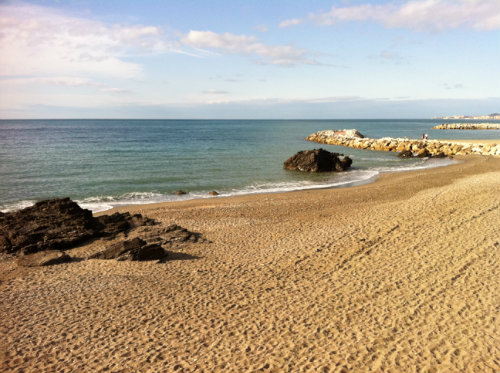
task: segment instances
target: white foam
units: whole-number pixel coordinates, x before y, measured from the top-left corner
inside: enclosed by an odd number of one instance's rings
[[[321,182],[304,180],[292,182],[258,183],[237,189],[225,190],[218,190],[219,196],[212,196],[207,193],[210,191],[200,191],[190,192],[181,196],[156,192],[133,192],[115,196],[94,196],[79,200],[74,200],[83,208],[89,209],[95,213],[105,211],[120,206],[189,200],[195,199],[225,197],[267,193],[273,193],[313,189],[319,189],[345,187],[374,181],[377,176],[382,173],[400,172],[445,166],[457,162],[451,159],[446,158],[442,159],[422,159],[420,163],[408,165],[402,164],[396,166],[372,168],[365,170],[352,170],[342,173],[335,174],[329,181]],[[6,212],[13,211],[28,207],[36,202],[32,200],[25,200],[15,203],[2,206],[1,211]]]

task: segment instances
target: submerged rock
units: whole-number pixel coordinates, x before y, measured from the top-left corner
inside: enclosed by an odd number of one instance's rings
[[[306,172],[330,172],[335,171],[339,172],[344,171],[351,166],[352,161],[349,157],[345,157],[341,160],[338,156],[344,156],[341,154],[329,152],[323,149],[316,149],[312,150],[307,150],[299,152],[285,161],[283,167],[289,170],[296,170]]]

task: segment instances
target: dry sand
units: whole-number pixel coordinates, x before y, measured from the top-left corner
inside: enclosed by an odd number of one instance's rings
[[[5,372],[317,372],[500,372],[500,211],[500,159],[474,158],[463,163],[442,168],[385,175],[373,184],[343,189],[306,191],[131,207],[126,209],[200,232],[213,243],[191,243],[182,250],[184,254],[164,264],[91,260],[34,269],[17,269],[12,262],[0,263],[0,328],[1,338],[0,371]],[[100,242],[73,250],[73,255],[82,255],[100,249]]]

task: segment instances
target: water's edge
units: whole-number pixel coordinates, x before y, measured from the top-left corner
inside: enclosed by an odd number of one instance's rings
[[[435,159],[423,159],[421,163],[416,165],[395,167],[381,167],[370,169],[359,170],[355,169],[343,172],[341,179],[332,183],[315,183],[311,181],[272,183],[252,185],[241,189],[223,190],[217,191],[220,195],[214,196],[209,194],[210,190],[204,191],[187,192],[185,195],[176,195],[153,192],[137,192],[127,193],[117,196],[96,196],[78,200],[74,200],[83,208],[88,209],[94,213],[106,211],[116,207],[131,205],[150,204],[159,203],[184,201],[198,199],[219,198],[257,194],[274,193],[281,193],[304,190],[323,189],[344,188],[366,184],[374,182],[382,174],[421,170],[448,166],[460,162],[451,158]],[[5,212],[16,211],[31,206],[38,201],[35,200],[23,200],[5,207],[0,211]]]

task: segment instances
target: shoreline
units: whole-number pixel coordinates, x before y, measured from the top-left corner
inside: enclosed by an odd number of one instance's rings
[[[307,191],[340,189],[349,188],[375,183],[381,176],[389,174],[394,174],[410,172],[419,172],[437,168],[448,167],[458,163],[463,163],[470,157],[456,156],[452,158],[441,159],[441,161],[448,161],[444,164],[426,166],[418,165],[405,168],[382,171],[371,171],[370,169],[364,170],[352,170],[357,171],[375,172],[375,174],[370,176],[365,179],[349,181],[340,184],[328,185],[321,185],[311,186],[288,190],[268,191],[265,190],[261,191],[230,195],[223,194],[216,196],[205,195],[179,200],[165,201],[142,203],[133,203],[115,206],[105,210],[93,212],[93,214],[105,215],[107,213],[118,211],[123,211],[123,209],[133,208],[143,206],[158,205],[176,203],[181,203],[196,200],[205,200],[233,198],[250,196],[269,195]],[[343,171],[347,173],[352,171]]]
[[[492,157],[467,157],[463,162],[444,167],[382,175],[373,183],[347,188],[311,190],[120,207],[111,210],[138,213],[157,220],[159,227],[176,224],[203,235],[205,243],[190,243],[163,264],[92,259],[46,267],[18,268],[10,261],[0,262],[0,328],[6,336],[0,346],[0,368],[5,371],[107,371],[111,372],[192,371],[332,371],[372,371],[495,372],[500,368],[500,328],[497,318],[500,305],[500,208],[500,159]],[[70,255],[80,258],[100,250],[110,242],[98,240],[71,250]]]
[[[185,207],[209,205],[212,206],[241,201],[248,202],[275,197],[285,200],[287,195],[291,195],[291,198],[298,197],[303,193],[308,194],[316,192],[325,193],[339,191],[343,193],[354,189],[361,192],[365,188],[371,189],[372,187],[378,189],[378,184],[387,185],[393,183],[398,183],[408,178],[412,179],[424,176],[427,178],[431,175],[441,175],[440,169],[447,175],[455,180],[455,171],[463,171],[463,165],[469,173],[469,168],[476,164],[495,162],[495,158],[490,156],[472,155],[474,156],[453,156],[455,162],[447,165],[410,170],[406,170],[393,172],[383,172],[375,176],[373,180],[368,182],[364,180],[358,185],[352,185],[344,187],[324,187],[275,192],[268,192],[228,196],[222,196],[202,198],[196,198],[178,201],[170,201],[139,204],[132,204],[120,206],[116,206],[107,210],[94,213],[95,216],[110,214],[116,212],[130,212],[147,214],[147,210],[153,210],[172,207],[176,209]],[[500,170],[500,159],[497,158],[498,164]]]

